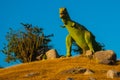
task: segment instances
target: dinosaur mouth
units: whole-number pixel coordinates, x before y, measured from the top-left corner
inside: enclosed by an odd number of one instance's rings
[[[64,15],[64,13],[60,13],[60,17],[61,19]]]
[[[60,13],[60,15],[63,15],[65,13]]]

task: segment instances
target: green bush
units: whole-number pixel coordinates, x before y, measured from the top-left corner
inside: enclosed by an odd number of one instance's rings
[[[36,56],[41,55],[39,54],[44,54],[49,48],[50,50],[50,46],[47,44],[51,41],[50,37],[54,35],[51,35],[45,36],[43,32],[43,29],[36,26],[33,26],[29,24],[25,24],[21,23],[21,24],[24,28],[24,30],[20,31],[21,30],[17,31],[14,31],[11,27],[10,30],[7,34],[6,37],[7,42],[8,40],[8,44],[6,45],[4,45],[4,47],[2,51],[5,55],[6,53],[7,58],[6,56],[6,62],[14,61],[19,60],[21,60],[19,61],[23,63],[28,62],[34,61],[36,60]]]

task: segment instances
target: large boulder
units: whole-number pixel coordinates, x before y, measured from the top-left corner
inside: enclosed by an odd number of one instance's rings
[[[115,64],[116,60],[116,55],[114,51],[110,50],[105,50],[107,51],[96,51],[98,52],[94,53],[94,57],[92,57],[96,60],[97,60],[98,63],[111,65],[114,64]]]
[[[45,53],[48,60],[49,59],[54,59],[59,57],[59,56],[56,50],[54,49],[52,49],[50,50]]]

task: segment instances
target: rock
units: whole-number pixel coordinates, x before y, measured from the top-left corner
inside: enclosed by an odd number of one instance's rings
[[[87,50],[85,54],[87,57],[90,57],[94,54],[89,50]]]
[[[105,50],[107,51],[96,51],[98,52],[94,53],[94,57],[93,58],[99,62],[97,63],[106,64],[112,64],[110,65],[115,64],[116,60],[116,53],[115,55],[114,51],[110,50]]]
[[[94,74],[94,71],[90,70],[91,69],[81,68],[70,68],[72,69],[65,70],[60,73],[63,74],[80,74],[89,75]]]
[[[75,80],[72,78],[68,78],[65,80]]]
[[[32,72],[27,74],[24,76],[26,78],[34,76],[40,74],[36,72]]]
[[[96,78],[91,77],[87,80],[96,80]]]
[[[74,74],[83,73],[88,69],[84,68],[70,68],[72,69],[65,70],[60,73],[63,74],[67,74],[65,73],[70,74]]]
[[[98,63],[103,64],[112,65],[116,63],[112,60],[103,60]]]
[[[85,73],[87,69],[85,68],[79,68],[78,71],[80,73]]]
[[[52,49],[50,50],[45,53],[48,60],[49,59],[54,59],[59,57],[59,56],[56,50],[54,49]]]
[[[89,69],[88,69],[84,72],[84,75],[90,75],[95,73],[91,70]]]
[[[107,71],[107,78],[112,78],[112,79],[116,77],[120,77],[120,72],[118,72],[114,70],[111,70]]]

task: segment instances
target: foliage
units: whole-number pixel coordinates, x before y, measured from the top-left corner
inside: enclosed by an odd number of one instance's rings
[[[52,47],[47,44],[51,41],[50,37],[54,35],[51,35],[45,36],[43,32],[43,29],[38,27],[39,26],[33,26],[30,24],[25,24],[21,23],[21,24],[24,28],[24,30],[22,31],[18,30],[20,31],[15,31],[11,28],[10,27],[10,32],[8,32],[6,36],[6,39],[8,42],[7,46],[6,44],[2,51],[3,53],[7,55],[6,60],[6,62],[15,61],[19,59],[20,61],[24,63],[27,62],[35,61],[36,60],[36,56],[37,56],[44,53],[49,49],[51,48],[49,47]]]

